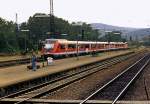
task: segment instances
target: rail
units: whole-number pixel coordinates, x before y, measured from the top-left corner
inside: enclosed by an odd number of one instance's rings
[[[150,60],[149,57],[150,59],[150,54],[149,54],[145,56],[132,65],[121,73],[119,74],[114,78],[100,88],[93,93],[80,103],[80,104],[84,104],[85,103],[89,100],[94,99],[96,99],[96,97],[106,99],[113,100],[112,104],[115,104],[116,102],[125,92],[131,85],[134,80],[135,82],[135,80],[137,77],[148,64]],[[108,94],[109,92],[109,96]],[[110,96],[111,95],[113,96]]]

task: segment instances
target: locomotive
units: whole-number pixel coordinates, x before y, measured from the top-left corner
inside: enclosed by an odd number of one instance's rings
[[[67,56],[71,56],[79,54],[79,55],[92,53],[93,52],[98,52],[111,50],[126,49],[128,48],[128,46],[127,42],[101,42],[95,41],[97,42],[89,41],[70,41],[66,39],[46,39],[44,42],[42,50],[42,55],[43,53],[44,57],[49,57],[49,56],[54,58],[55,57]]]

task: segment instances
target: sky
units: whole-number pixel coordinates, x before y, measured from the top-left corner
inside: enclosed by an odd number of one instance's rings
[[[90,23],[103,23],[118,26],[131,27],[142,28],[146,28],[150,27],[150,0],[54,0],[54,15],[69,21],[70,22],[76,22],[80,21]],[[1,17],[7,20],[15,21],[15,15],[17,12],[18,16],[18,22],[21,23],[27,21],[29,17],[34,15],[36,13],[44,13],[48,14],[49,12],[49,0],[1,0],[0,7],[0,17]]]

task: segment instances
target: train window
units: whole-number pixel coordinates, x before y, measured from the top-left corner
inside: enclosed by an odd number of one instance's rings
[[[98,45],[95,47],[99,48],[100,46],[100,44],[96,44]]]
[[[92,48],[96,48],[96,44],[92,44],[91,46]]]
[[[89,48],[89,44],[87,44],[86,43],[85,48]]]
[[[84,48],[85,46],[86,45],[82,44],[81,43],[80,48]]]
[[[63,44],[61,44],[60,47],[61,49],[65,49],[65,45]]]
[[[68,48],[76,48],[76,44],[68,44]]]
[[[99,48],[103,48],[105,46],[103,44],[99,44],[98,47]]]

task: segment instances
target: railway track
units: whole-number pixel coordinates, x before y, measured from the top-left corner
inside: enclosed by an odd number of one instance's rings
[[[112,59],[109,59],[105,61],[101,62],[99,62],[95,64],[80,68],[80,70],[73,71],[73,72],[64,76],[51,80],[48,82],[35,86],[31,88],[26,89],[12,94],[5,96],[0,98],[0,102],[6,103],[11,102],[15,103],[16,104],[24,103],[25,102],[29,100],[29,99],[38,98],[39,98],[47,94],[48,93],[55,91],[65,86],[66,86],[71,83],[75,83],[74,82],[84,78],[88,76],[101,70],[111,66],[120,62],[122,62],[122,61],[134,56],[136,54],[128,54],[124,56],[119,56]],[[19,101],[17,101],[13,100],[16,99],[23,99]]]
[[[80,104],[84,104],[85,103],[89,100],[110,100],[112,101],[111,104],[115,104],[119,98],[120,99],[127,90],[133,83],[140,74],[148,64],[150,61],[150,54],[149,54],[147,55],[146,55],[135,63],[121,73],[119,74],[114,78],[100,88],[93,93],[80,103]]]

